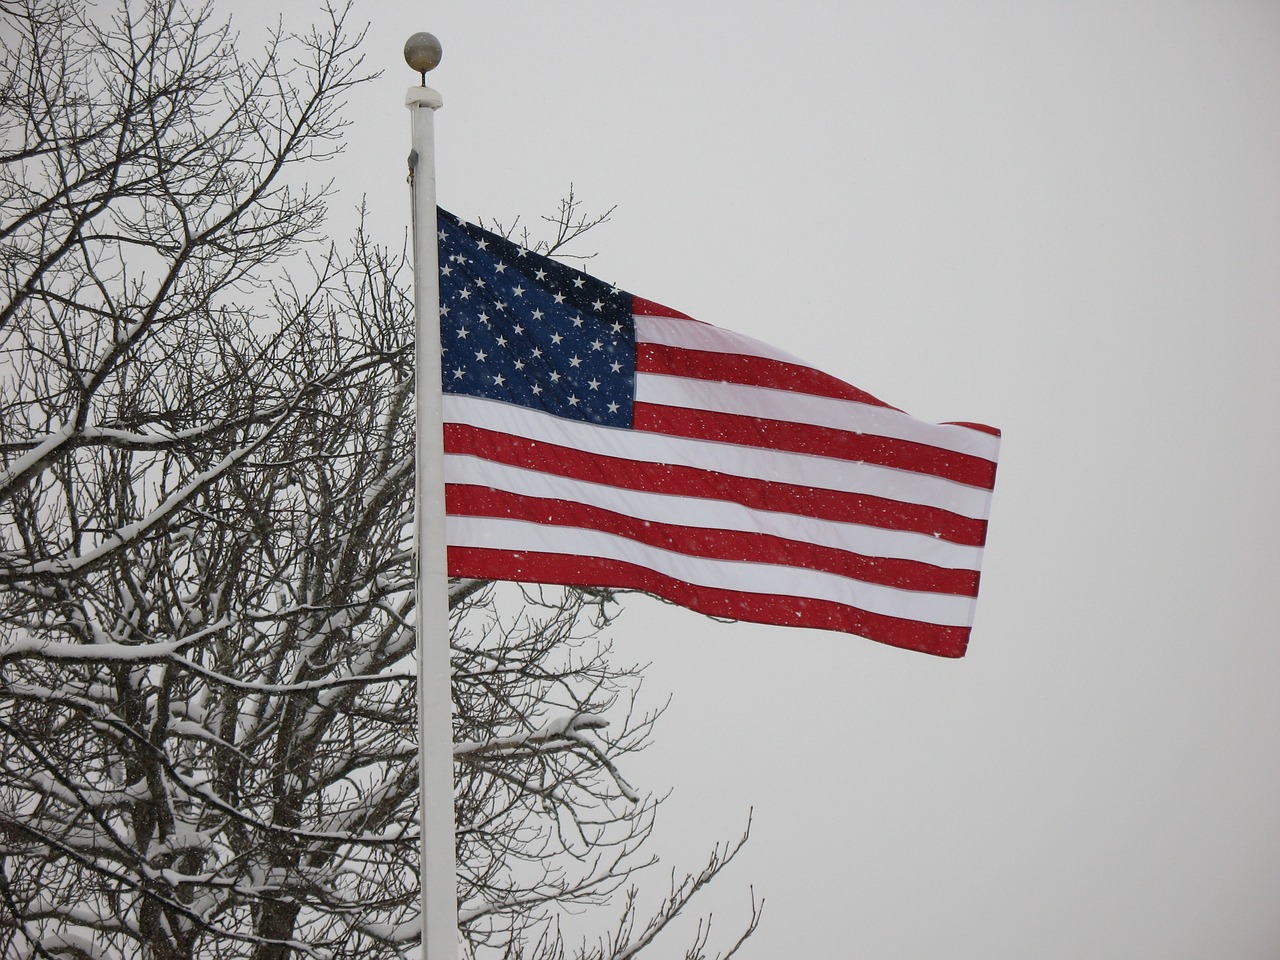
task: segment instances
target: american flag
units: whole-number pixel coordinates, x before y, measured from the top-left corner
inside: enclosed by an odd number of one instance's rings
[[[922,422],[786,353],[648,301],[439,211],[439,240],[448,558],[450,576],[641,590],[710,615],[739,620],[840,630],[901,647],[952,657],[963,656],[971,631],[1000,433],[980,424]]]

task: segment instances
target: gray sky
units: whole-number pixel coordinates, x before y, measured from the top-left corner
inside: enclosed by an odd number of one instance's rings
[[[1280,512],[1275,494],[1280,425],[1280,4],[1272,2],[699,2],[367,2],[370,62],[389,74],[360,95],[347,156],[333,170],[348,189],[334,206],[340,223],[366,190],[379,229],[394,243],[407,224],[404,37],[421,28],[438,34],[446,55],[431,80],[446,101],[437,118],[439,198],[466,219],[550,213],[570,182],[593,210],[619,205],[612,223],[590,237],[591,272],[704,320],[778,344],[924,419],[991,422],[1006,432],[976,626],[967,659],[947,662],[833,634],[712,621],[638,598],[628,602],[616,634],[622,656],[652,662],[645,688],[652,704],[675,695],[654,747],[628,771],[642,789],[672,790],[657,845],[692,868],[755,807],[754,840],[712,898],[724,929],[745,915],[748,884],[767,900],[765,921],[748,956],[911,958],[1274,958],[1280,950]],[[310,17],[311,5],[292,1],[289,18]]]

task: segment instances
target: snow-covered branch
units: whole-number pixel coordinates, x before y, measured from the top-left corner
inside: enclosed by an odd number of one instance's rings
[[[292,956],[400,959],[420,934],[413,463],[412,300],[405,257],[376,244],[362,227],[346,247],[323,240],[326,188],[307,185],[306,164],[341,149],[343,95],[364,76],[348,10],[325,7],[314,30],[274,33],[256,54],[206,7],[167,0],[11,0],[0,9],[0,408],[0,957],[282,960]],[[652,859],[645,850],[659,802],[623,777],[627,757],[645,746],[661,709],[639,703],[639,666],[618,663],[602,637],[615,609],[609,591],[524,588],[458,579],[450,583],[460,933],[473,960],[564,960],[559,920],[585,908],[604,910]],[[631,956],[680,913],[732,855],[718,849],[707,869],[675,884],[650,921],[623,904],[628,931],[601,960]],[[572,193],[551,223],[554,247],[604,221],[582,215]]]

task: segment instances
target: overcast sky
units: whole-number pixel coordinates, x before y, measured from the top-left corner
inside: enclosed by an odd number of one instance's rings
[[[1005,432],[976,628],[965,660],[943,661],[836,634],[717,622],[638,598],[629,600],[615,634],[621,656],[650,662],[645,689],[650,704],[674,696],[653,748],[626,771],[642,790],[673,791],[656,842],[679,865],[697,866],[710,842],[733,835],[754,807],[754,839],[713,897],[723,931],[746,915],[748,885],[767,900],[764,923],[746,956],[977,960],[1040,958],[1272,960],[1280,954],[1280,539],[1280,386],[1280,2],[1091,2],[474,2],[363,2],[370,62],[387,73],[358,97],[334,215],[341,224],[365,192],[385,240],[397,244],[407,224],[404,38],[422,28],[442,39],[445,61],[430,79],[446,101],[437,118],[440,203],[466,219],[550,213],[571,181],[591,210],[619,206],[611,223],[589,237],[593,274],[694,316],[778,344],[923,419],[989,422]],[[282,7],[295,25],[313,15],[310,3]]]

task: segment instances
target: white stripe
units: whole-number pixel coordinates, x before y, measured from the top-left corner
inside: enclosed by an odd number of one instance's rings
[[[913,440],[995,462],[1000,449],[1000,437],[954,424],[932,424],[891,408],[822,397],[829,405],[826,412],[788,416],[785,411],[788,404],[764,399],[749,401],[771,404],[776,413],[762,413],[742,405],[745,401],[732,401],[730,406],[700,406],[699,402],[659,398],[667,395],[658,384],[648,385],[649,396],[641,397],[636,383],[636,398],[648,402],[754,416],[768,416],[775,420],[787,420],[887,436],[903,440]],[[825,371],[768,343],[694,320],[682,320],[678,317],[635,315],[636,339],[638,343],[658,343],[668,347],[676,347],[781,361],[821,372]],[[870,416],[866,426],[846,426],[849,416],[859,417]],[[792,397],[810,396],[786,390],[771,390]],[[865,415],[850,408],[879,412],[881,416]],[[745,388],[740,389],[770,390],[765,387]]]
[[[909,560],[952,569],[979,570],[982,554],[980,547],[950,543],[926,534],[817,519],[806,516],[754,509],[736,503],[632,490],[544,473],[535,470],[488,461],[476,456],[450,454],[445,457],[445,482],[481,486],[515,494],[566,501],[612,511],[638,520],[710,529],[766,534],[794,541],[816,544],[866,556]]]
[[[811,365],[787,352],[755,339],[705,323],[677,318],[634,315],[637,343],[649,343],[711,352],[758,357],[780,361],[814,369]]]
[[[873,613],[933,624],[962,627],[972,626],[974,598],[911,591],[868,583],[824,572],[776,565],[698,558],[642,544],[621,536],[573,527],[561,527],[513,519],[450,516],[445,524],[449,546],[550,553],[628,562],[696,586],[748,593],[834,601]]]
[[[773,388],[675,376],[637,373],[635,395],[637,401],[668,406],[800,423],[850,432],[916,442],[937,448],[975,456],[994,462],[998,455],[999,438],[967,427],[927,423],[897,410],[853,401]]]
[[[900,502],[940,508],[972,519],[987,519],[991,492],[933,476],[805,454],[667,436],[643,431],[606,427],[562,418],[511,403],[448,393],[443,398],[444,422],[473,425],[536,441],[561,445],[591,453],[635,461],[693,467],[729,475],[892,499]]]

